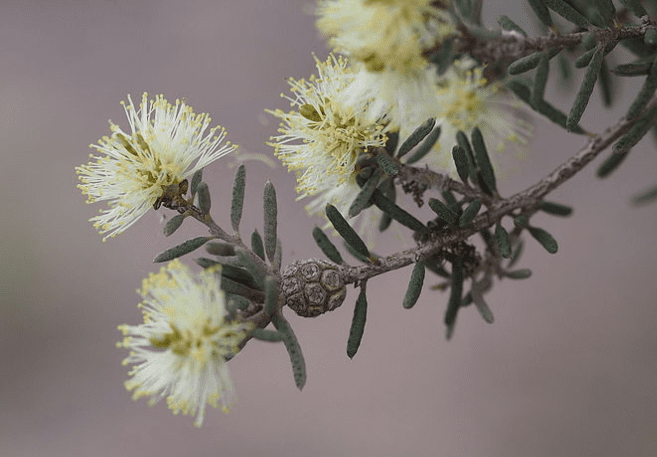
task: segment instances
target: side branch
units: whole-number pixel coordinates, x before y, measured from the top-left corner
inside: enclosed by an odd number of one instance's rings
[[[506,214],[519,209],[529,215],[536,211],[539,202],[549,193],[579,172],[599,154],[629,130],[640,117],[630,119],[621,119],[615,126],[608,128],[605,132],[590,139],[587,145],[545,177],[532,186],[506,199],[499,200],[491,203],[487,211],[475,218],[471,226],[467,228],[456,230],[443,234],[439,234],[437,238],[415,248],[410,249],[385,257],[379,258],[376,263],[357,266],[343,266],[343,278],[346,283],[355,283],[411,264],[421,259],[431,257],[455,242],[464,241],[474,234],[495,224]],[[445,183],[445,177],[428,170],[423,170],[429,177],[428,182]],[[647,110],[657,105],[657,97],[653,97],[647,106]]]
[[[606,43],[634,37],[643,37],[648,29],[657,30],[657,26],[650,23],[646,23],[633,27],[611,28],[600,29],[596,27],[586,31],[567,34],[550,33],[549,35],[540,37],[524,37],[518,33],[505,31],[496,39],[482,40],[471,34],[465,37],[455,39],[458,52],[465,52],[471,55],[483,63],[511,62],[533,53],[550,49],[571,47],[580,44],[585,36],[593,35],[598,43]]]

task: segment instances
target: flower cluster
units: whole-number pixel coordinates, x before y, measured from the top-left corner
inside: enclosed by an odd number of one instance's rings
[[[409,124],[417,126],[426,120],[417,116],[417,107],[432,99],[437,77],[435,68],[428,59],[427,51],[434,46],[441,44],[445,38],[458,34],[454,17],[449,10],[449,2],[439,2],[428,0],[324,0],[319,2],[317,10],[317,26],[329,39],[329,43],[336,52],[346,55],[357,69],[356,81],[349,89],[350,97],[370,99],[371,108],[377,116],[385,114],[392,129],[399,129]]]
[[[345,215],[360,189],[355,180],[358,156],[386,143],[386,133],[397,131],[402,141],[429,118],[434,118],[442,133],[433,151],[420,162],[456,175],[451,150],[459,129],[469,135],[478,126],[494,149],[502,150],[511,145],[516,154],[506,154],[513,160],[524,154],[521,146],[527,143],[532,128],[521,116],[518,103],[499,80],[490,80],[486,76],[487,69],[468,57],[459,57],[445,73],[439,74],[435,65],[428,60],[427,50],[452,45],[446,38],[458,35],[457,24],[449,2],[421,0],[320,0],[317,10],[317,27],[329,37],[329,43],[341,57],[330,56],[326,62],[317,62],[318,74],[307,81],[290,79],[292,97],[286,96],[295,110],[287,112],[267,110],[281,120],[280,135],[271,137],[269,144],[288,169],[297,173],[299,198],[313,196],[306,208],[312,214],[322,214],[327,203],[332,203]]]
[[[195,426],[202,426],[206,404],[217,407],[217,402],[221,400],[222,408],[227,412],[234,399],[234,390],[225,361],[239,351],[239,346],[251,326],[247,323],[227,320],[226,314],[225,295],[219,286],[220,281],[214,268],[205,269],[196,279],[187,266],[174,259],[157,274],[152,274],[144,280],[140,293],[144,300],[140,305],[143,311],[144,323],[135,326],[123,325],[118,327],[126,337],[116,345],[130,350],[129,356],[123,361],[124,365],[134,364],[129,374],[133,377],[125,383],[126,388],[133,392],[133,399],[149,396],[152,405],[165,396],[169,408],[175,413],[196,415]]]
[[[103,136],[96,145],[89,145],[103,155],[91,156],[95,161],[75,168],[81,182],[78,186],[88,198],[87,203],[106,200],[109,208],[101,211],[100,215],[90,219],[101,234],[109,232],[104,240],[124,231],[146,213],[150,207],[157,206],[167,187],[181,185],[185,179],[212,162],[234,150],[236,146],[227,142],[222,145],[226,132],[224,128],[217,126],[206,132],[211,120],[207,114],[195,114],[191,107],[178,100],[172,105],[161,95],[150,101],[144,92],[138,110],[128,95],[128,105],[123,103],[131,131],[126,132],[110,121],[111,136]]]
[[[306,79],[289,78],[290,95],[281,95],[290,102],[291,110],[266,110],[281,121],[279,131],[267,143],[287,168],[297,174],[298,199],[310,198],[307,208],[311,214],[323,214],[328,202],[346,215],[360,188],[355,180],[364,162],[368,167],[395,132],[403,142],[414,129],[429,118],[435,118],[443,136],[421,163],[455,173],[450,152],[458,130],[469,134],[478,126],[495,149],[502,150],[509,145],[524,145],[528,140],[531,125],[521,119],[516,102],[500,82],[486,78],[487,69],[471,58],[458,56],[447,71],[440,74],[428,55],[442,46],[453,46],[448,38],[458,35],[458,20],[448,0],[319,0],[317,26],[328,38],[334,50],[324,62],[315,57],[317,73]],[[138,292],[142,297],[143,324],[118,326],[125,337],[117,345],[130,351],[123,365],[132,365],[126,387],[136,399],[149,396],[151,405],[165,397],[172,412],[195,415],[195,425],[202,425],[207,404],[228,410],[235,397],[226,362],[238,352],[254,325],[229,316],[217,266],[208,268],[197,276],[175,259],[158,273],[149,275]],[[88,203],[106,200],[108,207],[91,220],[105,239],[125,231],[152,207],[180,208],[193,203],[185,199],[189,176],[237,148],[225,141],[226,130],[219,126],[209,129],[210,121],[208,114],[195,114],[191,107],[178,100],[172,105],[161,94],[151,101],[145,92],[137,108],[129,95],[124,107],[130,128],[125,131],[110,121],[111,135],[102,137],[93,147],[99,154],[90,163],[75,168]],[[361,230],[371,228],[373,210],[365,209],[359,214]]]

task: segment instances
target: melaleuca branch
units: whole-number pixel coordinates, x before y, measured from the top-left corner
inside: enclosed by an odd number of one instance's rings
[[[329,261],[315,258],[291,262],[282,270],[282,250],[277,227],[278,205],[272,182],[264,184],[262,233],[254,229],[247,244],[239,233],[245,194],[245,166],[240,164],[235,175],[230,212],[232,235],[218,225],[210,215],[211,199],[208,183],[202,181],[203,168],[234,150],[222,127],[209,128],[208,114],[197,115],[183,102],[170,103],[160,95],[149,101],[146,93],[137,108],[129,96],[124,108],[131,127],[129,133],[112,123],[112,133],[91,146],[101,154],[76,170],[88,202],[107,200],[109,207],[91,220],[105,239],[123,232],[148,211],[163,206],[178,213],[164,225],[164,236],[171,235],[190,217],[206,226],[210,235],[192,238],[157,255],[153,261],[169,263],[142,283],[144,324],[119,326],[124,338],[118,345],[130,350],[126,363],[136,364],[126,385],[137,396],[154,394],[154,401],[167,392],[170,409],[197,415],[196,426],[202,423],[206,403],[229,408],[232,390],[224,364],[252,339],[283,343],[290,357],[295,383],[300,390],[306,382],[305,363],[298,340],[282,312],[284,306],[303,317],[314,317],[343,305],[350,283],[359,288],[346,353],[352,358],[359,348],[367,317],[367,285],[370,278],[414,264],[402,306],[413,308],[421,293],[427,268],[445,280],[432,288],[450,291],[444,319],[447,339],[452,336],[459,308],[474,304],[486,323],[493,323],[493,314],[483,298],[496,278],[523,279],[532,275],[529,269],[512,269],[522,252],[522,235],[530,235],[551,254],[558,252],[558,242],[544,229],[530,224],[530,218],[539,210],[558,216],[569,216],[573,208],[543,199],[612,145],[613,151],[596,171],[600,178],[609,175],[657,122],[657,27],[639,1],[620,0],[627,9],[617,11],[611,0],[592,1],[585,11],[566,0],[530,0],[531,9],[550,31],[546,36],[530,37],[506,15],[497,19],[502,31],[485,30],[481,20],[482,0],[459,0],[419,5],[412,2],[359,2],[362,12],[352,2],[338,2],[319,14],[318,28],[340,44],[325,62],[315,58],[317,74],[308,79],[289,78],[291,111],[265,110],[282,122],[267,144],[288,169],[297,171],[299,197],[312,197],[308,212],[325,215],[360,265],[350,266],[320,227],[314,227],[313,237]],[[586,145],[537,183],[507,198],[501,198],[484,138],[525,144],[530,126],[519,115],[509,119],[495,105],[507,106],[513,95],[532,109],[572,133],[588,135]],[[621,121],[595,136],[578,125],[598,81],[605,106],[612,103],[612,76],[645,76],[643,85]],[[412,231],[416,247],[386,256],[375,255],[349,220],[379,209],[379,231],[385,231],[393,220]],[[582,50],[573,67],[587,68],[568,115],[544,100],[551,59],[566,47],[570,51],[559,56],[564,82],[575,50]],[[397,188],[410,195],[419,208],[431,192],[443,198],[427,198],[434,218],[425,222],[396,204]],[[451,156],[460,181],[421,165],[450,153],[442,148],[455,138]],[[640,59],[609,69],[605,57],[620,41]],[[177,259],[202,247],[212,256],[193,259],[203,270],[198,276]],[[577,27],[574,33],[560,34],[550,16],[554,13]],[[163,376],[160,392],[146,392],[141,388],[156,375]],[[479,233],[486,247],[479,251],[469,239]],[[217,391],[194,387],[208,378]],[[502,78],[535,70],[534,78]],[[632,25],[628,11],[641,22]],[[170,373],[160,368],[183,367]],[[427,37],[418,48],[417,36]]]
[[[176,201],[164,205],[169,208],[177,211],[182,215],[192,217],[207,227],[210,234],[223,241],[240,249],[252,264],[261,271],[262,275],[266,276],[270,276],[279,282],[281,277],[279,271],[271,265],[269,265],[250,248],[242,240],[238,234],[230,235],[225,231],[214,221],[209,213],[202,210],[193,204],[191,200],[180,199]],[[264,295],[254,293],[249,297],[254,303],[239,312],[243,319],[254,323],[257,328],[264,328],[270,323],[273,313],[261,306],[264,302]]]
[[[466,183],[459,182],[453,179],[446,174],[438,173],[432,170],[426,166],[422,168],[400,163],[400,170],[398,176],[399,183],[406,192],[411,194],[418,205],[421,206],[422,198],[425,191],[429,189],[434,189],[440,191],[452,191],[472,199],[476,198],[480,199],[486,203],[490,202],[492,197],[480,190],[472,187]]]
[[[589,30],[565,34],[559,34],[552,32],[546,36],[534,37],[525,37],[517,32],[503,31],[498,37],[491,39],[482,39],[471,33],[464,31],[465,36],[455,38],[455,46],[458,51],[467,53],[483,63],[490,63],[511,62],[536,52],[574,47],[580,44],[586,37],[591,36],[599,43],[607,43],[632,38],[642,38],[648,30],[657,30],[657,26],[649,20],[639,25],[632,27],[604,28],[591,27]],[[435,48],[427,53],[438,52]]]
[[[212,218],[209,213],[204,212],[189,201],[180,201],[164,206],[177,211],[182,215],[186,217],[190,216],[207,226],[211,234],[219,239],[232,244],[244,245],[243,244],[238,236],[231,236],[220,227]]]
[[[427,168],[417,168],[395,161],[399,169],[398,179],[401,185],[408,187],[417,199],[421,199],[424,192],[428,190],[440,191],[451,190],[472,199],[481,198],[488,210],[479,215],[465,228],[433,233],[428,241],[421,241],[417,247],[376,259],[369,263],[357,266],[340,265],[335,267],[344,284],[359,284],[368,279],[412,264],[440,253],[445,249],[461,241],[465,241],[482,230],[492,227],[505,215],[524,215],[528,217],[536,212],[543,198],[580,171],[613,143],[629,131],[641,116],[631,119],[624,118],[601,134],[590,138],[583,148],[534,185],[507,198],[496,198],[470,186],[452,179],[448,175],[435,172]],[[167,206],[187,216],[191,216],[206,226],[212,236],[242,248],[253,262],[267,274],[278,279],[281,285],[286,279],[286,273],[282,275],[250,250],[237,235],[228,235],[213,219],[190,202],[184,200]],[[242,318],[254,323],[257,328],[264,328],[269,324],[274,314],[266,311],[265,307],[255,304],[241,312]],[[478,282],[489,285],[492,273],[500,273],[499,262],[502,258],[496,253],[487,252],[484,261],[484,277]],[[509,236],[514,242],[523,230],[516,226]],[[657,98],[653,97],[644,110],[642,114],[657,106]],[[282,306],[290,301],[284,290],[280,290]],[[264,301],[261,296],[256,302]]]
[[[486,212],[476,217],[470,227],[439,234],[436,238],[417,247],[377,259],[374,263],[356,266],[342,266],[342,273],[345,283],[356,283],[390,271],[405,267],[422,259],[433,256],[452,244],[466,240],[483,229],[489,228],[499,221],[501,217],[514,211],[519,210],[528,216],[537,211],[539,202],[547,195],[580,171],[613,143],[629,131],[639,118],[628,119],[623,118],[615,125],[607,129],[601,134],[589,139],[586,145],[539,182],[508,198],[493,201]],[[428,170],[421,170],[421,175],[414,177],[422,183],[437,183],[437,189],[444,189],[445,183],[456,182],[444,175]],[[644,112],[649,110],[657,105],[657,97],[653,97]],[[521,230],[517,227],[512,233],[512,237],[516,238]],[[454,190],[460,187],[452,185]],[[411,173],[417,173],[417,168]]]

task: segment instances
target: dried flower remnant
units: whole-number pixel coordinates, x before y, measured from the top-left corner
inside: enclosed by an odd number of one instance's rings
[[[103,240],[125,231],[152,207],[157,208],[183,196],[186,190],[186,179],[198,170],[234,150],[237,146],[224,141],[226,130],[218,125],[206,132],[211,120],[207,114],[195,114],[191,107],[178,100],[172,105],[160,94],[150,101],[145,92],[137,110],[129,95],[127,105],[123,103],[131,131],[127,133],[110,121],[111,136],[103,136],[96,145],[92,145],[101,155],[91,156],[94,161],[75,168],[81,182],[78,186],[88,198],[87,203],[107,201],[108,209],[100,210],[101,214],[90,219],[101,234],[109,232]]]

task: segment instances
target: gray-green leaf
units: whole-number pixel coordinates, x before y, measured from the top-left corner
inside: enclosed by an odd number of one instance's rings
[[[412,308],[416,303],[421,293],[425,274],[425,268],[423,262],[418,261],[415,265],[412,271],[408,287],[403,300],[403,306],[406,310]]]
[[[326,235],[319,227],[315,226],[313,230],[313,237],[320,248],[325,255],[332,261],[337,264],[343,264],[344,262],[339,252],[335,246]]]
[[[464,210],[459,219],[459,227],[463,228],[472,222],[477,215],[482,205],[482,201],[478,199],[473,199],[470,203]]]
[[[211,198],[208,186],[206,182],[200,182],[197,189],[198,193],[198,201],[201,212],[205,214],[209,213],[211,206]]]
[[[269,179],[265,184],[263,204],[264,208],[264,237],[265,251],[269,260],[273,261],[276,248],[277,236],[277,204],[275,188]]]
[[[367,313],[367,303],[365,287],[361,286],[359,295],[355,307],[347,344],[347,354],[349,358],[353,358],[359,348],[362,338],[366,321]]]
[[[275,327],[283,336],[283,341],[290,357],[296,386],[300,391],[304,387],[306,380],[306,372],[305,361],[297,339],[291,327],[288,322],[281,313],[277,313],[272,317],[272,322]]]
[[[243,209],[245,186],[245,168],[244,164],[241,164],[236,171],[232,193],[231,210],[231,221],[232,227],[235,233],[238,233]]]
[[[175,232],[182,224],[185,218],[181,213],[172,217],[165,225],[163,231],[165,236],[169,236]]]
[[[553,254],[558,251],[558,245],[555,239],[546,231],[540,228],[534,227],[527,227],[530,233],[549,253]]]
[[[431,131],[435,125],[435,118],[431,118],[417,128],[402,144],[399,149],[397,154],[397,158],[401,158],[406,154],[431,132]]]
[[[448,206],[439,200],[433,198],[429,198],[429,204],[430,208],[443,220],[453,226],[458,226],[459,215],[456,213]]]
[[[495,238],[500,254],[504,258],[509,258],[511,254],[511,246],[510,237],[508,233],[500,223],[497,223],[495,231]]]
[[[326,213],[327,217],[334,227],[343,238],[353,249],[366,258],[370,258],[370,253],[364,242],[361,238],[333,205],[327,203],[326,208]]]
[[[154,258],[153,262],[157,263],[162,262],[169,261],[182,256],[197,249],[210,240],[214,239],[214,237],[211,236],[207,237],[199,237],[186,241],[159,254]]]

